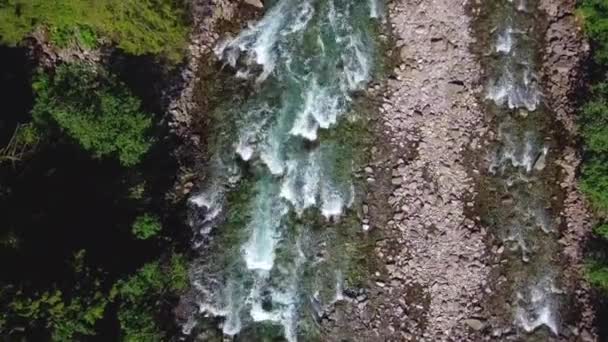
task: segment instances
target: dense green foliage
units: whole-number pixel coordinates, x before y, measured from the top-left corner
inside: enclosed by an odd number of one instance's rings
[[[136,238],[144,240],[150,238],[157,235],[161,231],[162,227],[160,221],[156,216],[148,214],[145,214],[138,216],[132,226],[132,232]]]
[[[147,341],[163,341],[164,333],[159,329],[155,315],[159,310],[159,299],[169,294],[178,294],[188,286],[187,269],[184,258],[176,253],[166,267],[157,262],[149,263],[143,266],[137,273],[125,280],[117,283],[112,293],[120,298],[118,317],[122,329],[124,341],[132,342]]]
[[[585,32],[589,37],[594,47],[593,55],[597,62],[603,64],[608,64],[608,36],[608,3],[604,0],[584,0],[580,2],[579,11],[584,20]]]
[[[189,238],[175,233],[186,230],[165,231],[162,225],[179,226],[183,221],[180,208],[166,196],[171,191],[177,166],[170,154],[170,141],[162,139],[163,129],[153,120],[158,117],[143,111],[141,101],[134,94],[144,95],[140,88],[120,68],[82,63],[60,64],[52,70],[35,71],[33,65],[14,72],[15,65],[25,64],[26,57],[9,65],[0,65],[0,89],[7,95],[5,103],[7,109],[0,118],[0,216],[4,219],[0,229],[0,339],[8,341],[159,341],[175,335],[177,330],[172,312],[179,295],[188,285],[187,265],[185,257],[170,252]],[[7,2],[0,0],[0,14]],[[89,31],[91,40],[99,32]],[[149,102],[145,108],[156,110]]]
[[[165,333],[157,316],[162,310],[163,301],[168,297],[178,295],[188,287],[188,280],[186,260],[182,255],[175,254],[166,262],[162,263],[157,261],[146,264],[127,279],[120,280],[108,291],[103,292],[98,281],[93,275],[77,272],[85,280],[93,280],[87,289],[78,285],[68,297],[58,289],[28,296],[19,291],[15,293],[4,293],[0,291],[0,298],[7,301],[3,306],[3,310],[0,314],[0,334],[8,333],[5,329],[20,325],[28,329],[40,329],[49,330],[53,341],[74,341],[79,337],[96,335],[96,324],[106,315],[106,307],[114,301],[118,304],[118,317],[123,341],[162,341]]]
[[[103,317],[109,300],[101,288],[100,283],[84,265],[85,250],[81,251],[75,254],[72,264],[74,273],[80,278],[70,290],[70,294],[64,294],[61,290],[56,288],[39,293],[27,295],[21,289],[15,290],[10,287],[6,287],[0,291],[0,298],[6,302],[2,304],[3,310],[0,316],[0,334],[6,333],[5,328],[21,325],[27,329],[42,329],[49,330],[53,341],[72,341],[81,336],[94,335],[96,322]]]
[[[50,32],[51,40],[59,45],[66,45],[72,42],[77,42],[85,46],[92,46],[98,43],[98,36],[111,41],[126,52],[134,55],[151,54],[161,54],[174,61],[181,59],[187,36],[187,30],[184,18],[185,14],[184,3],[178,0],[101,0],[97,1],[85,0],[0,0],[0,42],[13,45],[18,43],[26,36],[39,27],[44,27]]]
[[[67,300],[59,289],[52,292],[46,292],[33,298],[27,297],[20,293],[16,294],[8,305],[8,310],[2,313],[0,323],[12,320],[17,320],[31,326],[40,325],[51,330],[51,336],[54,341],[73,341],[76,336],[95,335],[95,323],[103,317],[105,308],[108,302],[102,293],[96,292],[90,297],[77,297]]]
[[[594,232],[598,240],[592,249],[588,264],[586,277],[590,283],[600,289],[608,292],[608,261],[606,257],[608,250],[608,81],[606,74],[608,67],[608,1],[602,0],[584,0],[579,3],[579,14],[583,20],[585,31],[591,43],[593,60],[596,64],[592,65],[594,77],[588,96],[580,111],[580,119],[585,148],[585,157],[582,170],[581,187],[598,216],[600,223],[595,227]]]
[[[85,64],[61,64],[53,76],[40,73],[34,85],[36,100],[32,113],[34,121],[39,125],[44,127],[54,123],[68,135],[75,140],[86,150],[99,157],[115,155],[124,166],[131,166],[138,163],[152,144],[147,134],[152,124],[151,116],[141,111],[140,101],[132,95],[126,87],[113,76],[102,69]]]
[[[600,262],[593,261],[595,262],[590,262],[587,266],[587,278],[590,283],[595,286],[604,289],[608,290],[608,266]]]

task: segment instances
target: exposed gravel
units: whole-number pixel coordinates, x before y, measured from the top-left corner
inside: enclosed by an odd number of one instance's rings
[[[400,0],[388,5],[389,16],[401,61],[388,82],[380,110],[383,130],[380,134],[390,142],[390,157],[377,153],[372,168],[375,174],[383,172],[389,177],[388,203],[392,214],[387,224],[371,228],[380,229],[384,238],[378,242],[375,251],[386,271],[377,273],[369,306],[358,304],[358,314],[351,312],[351,320],[355,317],[363,321],[361,325],[370,328],[357,340],[400,341],[441,341],[446,340],[475,341],[479,330],[484,328],[480,304],[486,285],[488,270],[485,259],[484,229],[465,215],[467,208],[473,206],[474,184],[469,172],[476,172],[474,166],[465,164],[465,154],[480,148],[476,139],[485,131],[483,119],[476,97],[480,66],[468,48],[471,43],[470,20],[466,13],[465,4],[447,0],[420,1]],[[369,214],[375,215],[372,203]]]

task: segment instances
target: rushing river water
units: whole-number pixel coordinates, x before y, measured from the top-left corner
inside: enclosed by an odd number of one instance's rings
[[[354,151],[343,128],[358,118],[352,110],[355,93],[364,91],[375,70],[374,28],[381,9],[377,1],[331,0],[280,0],[264,2],[269,7],[264,17],[232,39],[221,41],[214,50],[218,58],[235,71],[234,78],[251,83],[251,93],[240,101],[228,94],[213,114],[217,119],[211,141],[212,169],[202,192],[191,199],[194,206],[193,224],[199,234],[198,247],[203,250],[203,256],[193,272],[202,316],[220,317],[223,334],[238,337],[245,341],[262,340],[262,336],[279,335],[290,341],[311,340],[315,333],[316,318],[326,306],[342,298],[342,288],[349,270],[347,251],[352,246],[346,242],[352,229],[360,230],[361,226],[343,224],[345,213],[355,202],[355,185],[351,179]],[[186,326],[187,331],[196,324],[195,319]]]
[[[507,263],[504,272],[510,296],[506,298],[504,308],[512,313],[512,322],[517,328],[520,339],[545,340],[560,333],[562,324],[560,313],[563,308],[565,297],[560,288],[561,267],[560,262],[558,192],[555,187],[556,171],[555,159],[560,150],[556,140],[555,124],[551,113],[543,102],[542,85],[538,77],[540,52],[542,45],[542,15],[537,8],[537,1],[523,0],[492,0],[486,10],[491,49],[486,56],[487,74],[486,99],[489,111],[496,125],[496,144],[491,154],[488,169],[489,175],[482,191],[491,208],[487,213],[487,221],[506,248]]]

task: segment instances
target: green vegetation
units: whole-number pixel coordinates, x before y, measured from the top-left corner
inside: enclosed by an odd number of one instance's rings
[[[146,264],[127,279],[117,281],[108,292],[101,289],[100,281],[91,274],[76,270],[78,275],[94,283],[84,286],[79,283],[68,297],[58,289],[28,296],[20,291],[14,293],[0,292],[0,298],[7,300],[0,315],[0,334],[8,334],[10,327],[19,326],[29,329],[49,330],[53,341],[74,341],[80,337],[97,335],[96,326],[106,313],[106,307],[114,302],[118,303],[118,317],[123,341],[163,341],[165,335],[159,315],[165,308],[163,306],[168,298],[177,296],[188,287],[188,280],[186,259],[181,254],[173,254],[167,262],[162,263],[158,261]]]
[[[172,61],[178,61],[182,58],[188,31],[185,20],[185,2],[178,0],[109,0],[93,1],[71,0],[5,0],[0,2],[0,42],[11,45],[17,44],[36,29],[43,28],[49,32],[52,42],[61,47],[76,43],[86,47],[93,47],[103,40],[112,42],[127,53],[135,55],[153,54],[162,55]]]
[[[28,296],[20,289],[16,290],[10,287],[6,287],[0,290],[0,298],[3,302],[3,309],[0,315],[0,329],[0,334],[8,333],[4,329],[14,326],[22,326],[32,330],[41,329],[48,329],[53,341],[72,341],[78,337],[95,334],[95,325],[104,315],[108,302],[107,297],[102,293],[101,284],[93,275],[90,269],[84,266],[85,251],[81,250],[74,255],[71,267],[79,279],[68,295],[56,288],[39,293],[34,293]]]
[[[136,238],[144,240],[148,239],[157,235],[161,230],[162,226],[158,217],[146,213],[137,217],[134,222],[132,226],[132,232]]]
[[[25,296],[21,293],[17,293],[8,305],[8,310],[3,312],[0,321],[7,322],[11,320],[23,321],[21,323],[31,326],[39,325],[50,329],[53,341],[73,341],[76,336],[95,335],[95,323],[103,316],[107,301],[100,292],[96,292],[90,297],[77,297],[67,300],[59,289],[30,298]]]
[[[174,295],[178,294],[187,288],[188,284],[187,268],[185,260],[181,255],[174,254],[168,265],[164,266],[156,262],[146,264],[132,276],[125,280],[118,282],[112,291],[121,301],[118,312],[118,317],[123,333],[123,340],[128,342],[151,341],[164,341],[164,332],[159,328],[155,314],[161,311],[159,299],[168,295]]]
[[[608,70],[608,3],[604,0],[584,0],[579,3],[579,17],[583,20],[585,31],[591,43],[594,63],[592,75],[595,75],[587,98],[581,109],[580,119],[585,147],[585,155],[581,179],[581,187],[597,214],[600,223],[595,227],[594,232],[598,240],[594,245],[586,268],[587,272],[586,276],[589,282],[596,287],[608,293],[608,150],[608,80],[605,75]]]
[[[582,0],[579,5],[579,15],[583,18],[585,31],[593,45],[593,56],[596,61],[601,64],[608,64],[608,3],[604,0]]]
[[[595,286],[604,290],[608,290],[608,266],[600,262],[590,262],[587,266],[587,278],[590,283]]]
[[[22,160],[27,155],[34,151],[40,140],[40,134],[36,126],[31,123],[18,125],[15,130],[8,144],[4,147],[0,149],[0,163],[6,161],[10,161],[14,162]]]
[[[3,56],[9,56],[0,67],[0,90],[6,95],[0,126],[0,215],[3,219],[0,234],[0,341],[165,341],[177,333],[172,311],[179,296],[189,285],[187,261],[183,255],[172,252],[189,240],[183,229],[163,230],[162,226],[175,226],[183,222],[181,204],[169,200],[178,164],[170,154],[170,145],[156,114],[158,90],[149,83],[163,80],[168,69],[183,59],[188,33],[187,2],[182,0],[0,0],[0,48]],[[87,49],[114,46],[120,51],[107,60],[108,64],[58,61],[56,65],[35,72],[20,44],[34,33],[45,36],[53,47]],[[129,72],[132,65],[138,65],[138,72]],[[139,96],[148,101],[144,110]]]
[[[115,155],[124,166],[133,166],[140,161],[151,145],[151,141],[147,134],[152,124],[151,116],[140,110],[141,104],[121,82],[104,70],[87,64],[61,64],[52,76],[41,73],[34,84],[36,99],[32,114],[35,123],[43,128],[54,124],[76,141],[86,150],[98,157]]]

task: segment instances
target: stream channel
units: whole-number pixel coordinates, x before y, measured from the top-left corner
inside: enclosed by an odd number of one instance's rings
[[[377,1],[331,0],[266,0],[266,15],[232,38],[221,41],[215,48],[215,55],[232,73],[233,80],[248,84],[248,94],[225,94],[225,98],[210,114],[215,118],[209,143],[211,166],[201,191],[192,198],[192,224],[197,234],[195,245],[201,256],[191,271],[200,313],[183,327],[187,333],[207,318],[226,335],[245,342],[271,338],[308,341],[321,340],[318,321],[325,308],[342,299],[357,272],[358,235],[366,227],[355,217],[361,191],[352,175],[360,166],[355,124],[366,111],[358,111],[355,103],[378,72],[381,5]],[[503,246],[504,260],[493,312],[517,338],[542,341],[559,334],[564,323],[559,314],[568,297],[560,290],[561,274],[559,235],[560,192],[555,185],[559,175],[555,162],[559,150],[557,126],[544,100],[539,75],[543,25],[535,0],[493,0],[483,3],[477,22],[485,89],[481,98],[494,131],[488,154],[483,158],[478,207],[482,220]]]
[[[557,181],[559,177],[557,160],[560,152],[558,125],[544,97],[540,76],[541,54],[546,25],[536,0],[492,0],[484,3],[479,19],[481,53],[486,81],[482,98],[494,132],[490,150],[483,163],[484,175],[480,188],[481,215],[484,222],[502,246],[499,251],[503,256],[497,293],[493,302],[495,314],[503,316],[503,324],[516,340],[547,341],[558,335],[565,321],[559,314],[566,310],[567,295],[561,289],[563,266],[560,254],[562,247],[559,243],[561,195]]]
[[[363,95],[377,68],[376,37],[378,33],[380,5],[375,1],[329,0],[265,0],[266,14],[235,37],[219,42],[214,51],[225,67],[233,70],[233,78],[249,85],[249,94],[225,94],[225,99],[211,114],[216,118],[210,140],[211,168],[202,191],[191,199],[194,215],[192,222],[198,236],[196,244],[202,255],[191,274],[197,293],[201,317],[217,317],[223,334],[244,341],[261,341],[265,338],[311,341],[319,334],[318,319],[325,307],[343,298],[343,288],[358,266],[351,264],[358,247],[353,238],[362,231],[361,222],[352,219],[358,190],[352,177],[360,151],[352,142],[362,111],[355,110],[356,98]],[[185,330],[191,330],[199,317],[185,325]]]

